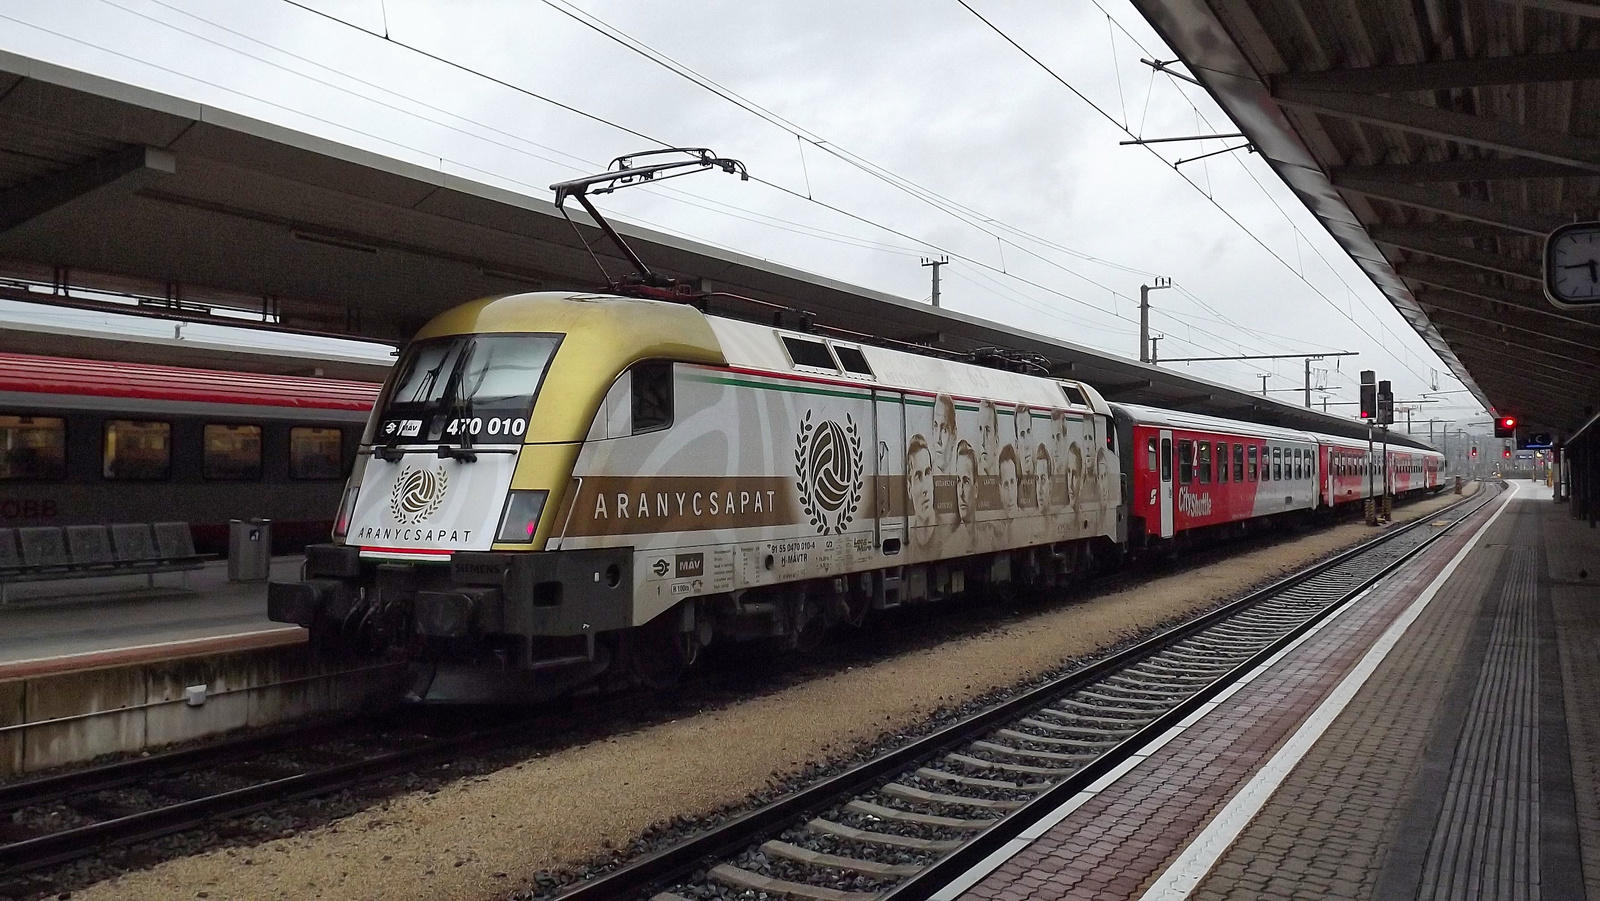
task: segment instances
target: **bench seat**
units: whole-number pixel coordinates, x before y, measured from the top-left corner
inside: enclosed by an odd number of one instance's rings
[[[155,573],[184,572],[184,584],[187,588],[187,572],[203,567],[214,555],[195,554],[190,526],[185,522],[91,525],[0,528],[0,604],[6,603],[9,584],[145,574],[152,588]]]

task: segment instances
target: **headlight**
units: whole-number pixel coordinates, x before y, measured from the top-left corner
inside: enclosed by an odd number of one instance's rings
[[[350,522],[354,512],[356,499],[359,488],[359,483],[347,485],[340,502],[333,531],[333,538],[344,538],[348,533]]]
[[[514,490],[509,492],[496,541],[507,543],[531,543],[537,530],[539,519],[547,498],[547,490]]]

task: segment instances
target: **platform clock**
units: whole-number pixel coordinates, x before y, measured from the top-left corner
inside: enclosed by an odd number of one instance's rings
[[[1567,308],[1579,307],[1600,308],[1600,222],[1583,222],[1563,226],[1552,232],[1546,240],[1544,256],[1544,281],[1547,298],[1557,306]]]

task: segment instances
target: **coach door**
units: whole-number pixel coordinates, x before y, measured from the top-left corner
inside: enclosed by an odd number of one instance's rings
[[[1160,432],[1160,467],[1159,471],[1160,537],[1165,538],[1172,538],[1175,530],[1174,522],[1173,449],[1172,431],[1164,430]]]
[[[906,494],[904,474],[905,454],[905,432],[903,394],[874,390],[874,415],[875,451],[873,455],[874,518],[876,545],[884,555],[899,555],[906,544]]]

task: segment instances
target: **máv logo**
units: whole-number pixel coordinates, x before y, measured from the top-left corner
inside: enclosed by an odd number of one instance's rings
[[[406,467],[394,482],[389,501],[390,508],[395,520],[402,524],[414,524],[432,516],[442,504],[448,487],[448,480],[443,466],[433,469]]]
[[[802,510],[814,527],[823,535],[843,533],[853,520],[860,504],[863,486],[861,444],[859,432],[852,418],[847,413],[844,426],[833,420],[822,420],[813,425],[812,411],[807,410],[796,438],[796,474]]]

